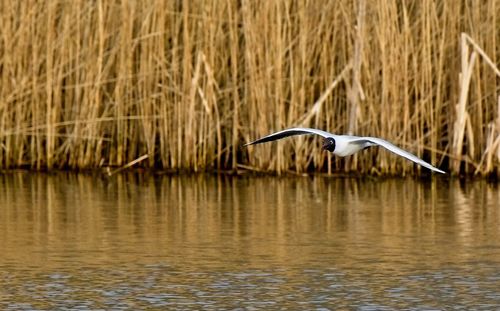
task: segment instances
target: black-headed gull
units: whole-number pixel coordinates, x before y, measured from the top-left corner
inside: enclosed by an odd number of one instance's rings
[[[287,137],[297,135],[315,134],[324,137],[323,149],[329,151],[338,156],[343,157],[351,155],[361,150],[369,147],[378,145],[396,154],[416,163],[433,171],[445,174],[445,172],[435,167],[412,154],[402,149],[383,139],[374,137],[364,137],[345,135],[336,135],[322,130],[310,128],[290,128],[266,136],[244,145],[245,146],[263,143],[281,139]]]

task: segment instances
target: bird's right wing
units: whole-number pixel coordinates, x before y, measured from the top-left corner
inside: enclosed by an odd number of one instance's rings
[[[277,140],[291,136],[313,134],[321,136],[325,138],[336,136],[325,131],[309,128],[292,128],[283,130],[263,137],[254,141],[242,145],[245,146],[263,143]]]

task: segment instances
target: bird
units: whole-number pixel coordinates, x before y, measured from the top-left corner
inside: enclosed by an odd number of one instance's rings
[[[336,156],[343,157],[351,155],[369,147],[376,146],[382,147],[395,154],[405,158],[430,170],[440,173],[445,174],[446,172],[437,168],[421,159],[409,152],[402,149],[383,139],[375,137],[367,137],[347,135],[337,135],[319,129],[298,127],[294,127],[276,132],[263,137],[251,142],[244,144],[243,147],[277,140],[291,136],[300,135],[318,135],[324,138],[322,149],[331,152]]]

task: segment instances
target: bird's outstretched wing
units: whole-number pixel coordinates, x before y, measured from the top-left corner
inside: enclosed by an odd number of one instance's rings
[[[242,145],[245,146],[263,143],[277,140],[291,136],[298,135],[302,135],[313,134],[321,136],[325,138],[332,137],[336,135],[334,135],[325,131],[309,128],[292,128],[283,130],[263,137],[254,141]]]
[[[362,143],[367,142],[375,144],[380,146],[386,149],[391,152],[403,157],[420,165],[436,172],[440,173],[445,174],[446,172],[439,169],[419,158],[411,153],[404,150],[383,139],[378,138],[374,137],[360,137],[360,138],[352,141],[352,143]]]

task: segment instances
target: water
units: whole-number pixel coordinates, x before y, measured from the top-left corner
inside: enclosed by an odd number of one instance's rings
[[[110,178],[80,174],[34,174],[14,171],[0,176],[0,309],[25,310],[167,309],[176,310],[261,310],[278,309],[431,310],[435,309],[490,310],[500,307],[500,193],[498,185],[483,181],[465,182],[445,179],[371,179],[246,177],[212,176],[178,177],[126,174]]]

